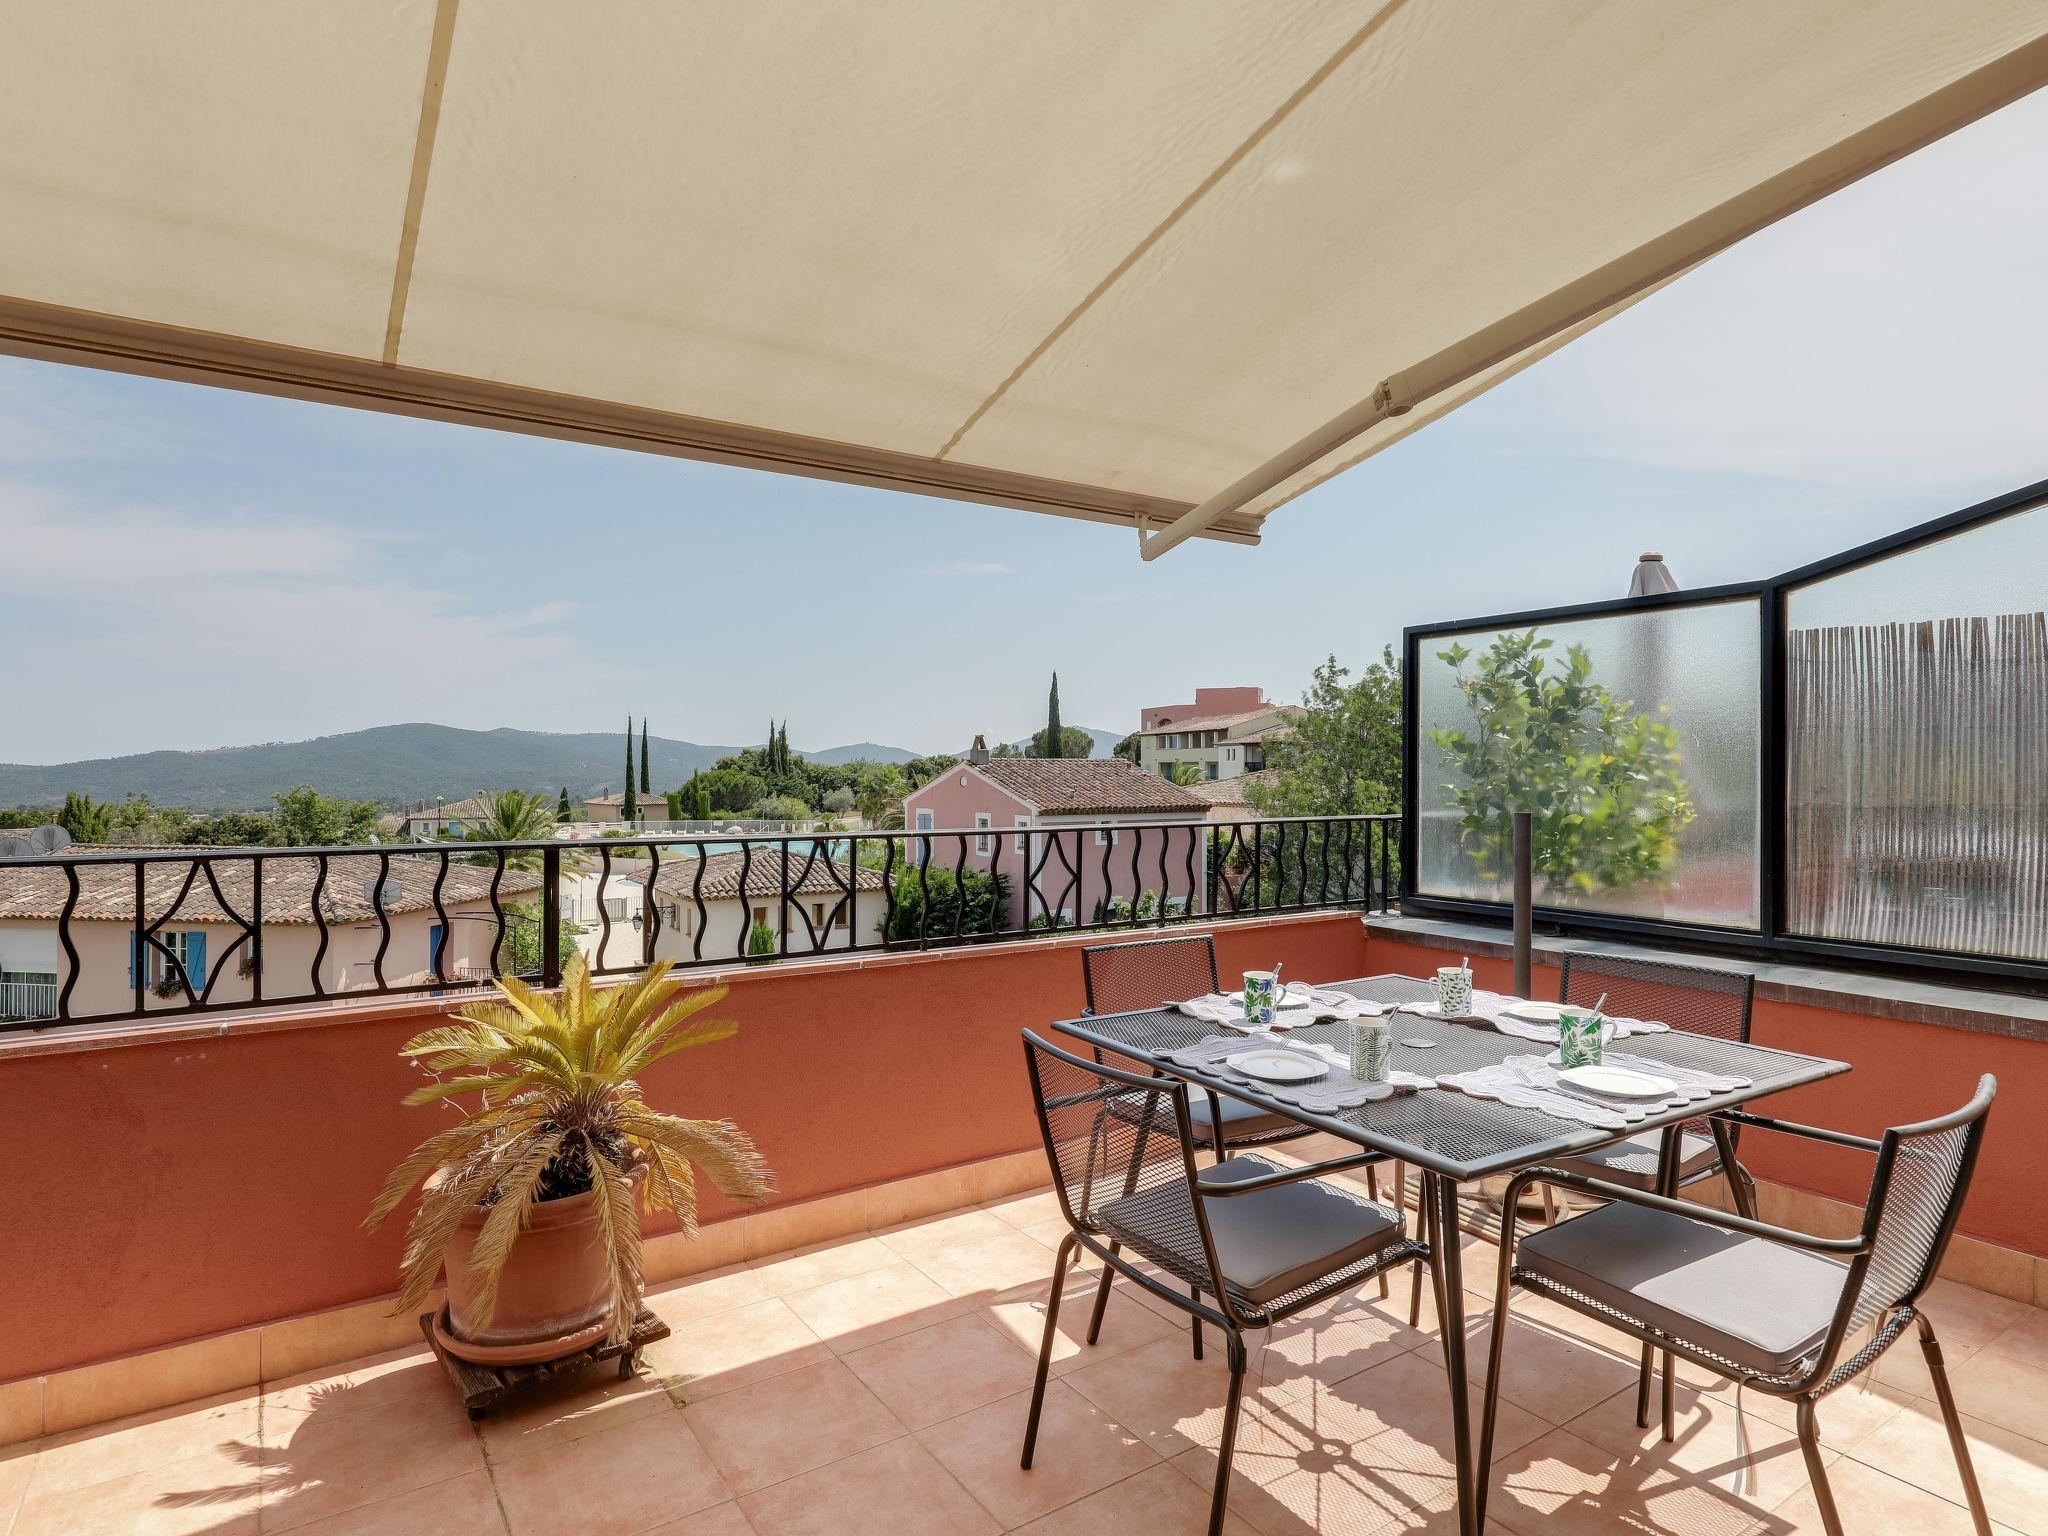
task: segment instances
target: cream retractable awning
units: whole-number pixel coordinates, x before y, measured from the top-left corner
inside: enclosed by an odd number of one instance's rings
[[[1384,0],[1364,5],[1287,0],[700,0],[693,4],[574,6],[535,0],[0,1],[0,350],[1134,524],[1155,554],[1193,533],[1245,540],[1288,498],[1499,380],[1731,241],[2048,80],[2048,8],[2033,0]]]

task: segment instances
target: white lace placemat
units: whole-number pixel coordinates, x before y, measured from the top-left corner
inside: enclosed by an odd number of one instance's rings
[[[1558,1025],[1519,1018],[1505,1011],[1523,1000],[1507,995],[1475,989],[1472,1001],[1473,1017],[1483,1020],[1499,1032],[1515,1037],[1554,1045],[1558,1043]],[[1660,1022],[1607,1015],[1614,1027],[1613,1038],[1626,1038],[1633,1035],[1668,1032],[1670,1025]]]
[[[1560,1069],[1537,1055],[1516,1055],[1489,1066],[1438,1078],[1441,1087],[1558,1116],[1603,1129],[1621,1129],[1718,1094],[1751,1086],[1751,1079],[1676,1067],[1610,1050],[1604,1054],[1603,1063],[1659,1076],[1676,1084],[1677,1091],[1663,1100],[1623,1100],[1582,1090],[1559,1080]]]
[[[1257,1089],[1262,1094],[1311,1112],[1322,1113],[1357,1107],[1402,1093],[1437,1086],[1435,1078],[1399,1071],[1391,1071],[1388,1083],[1364,1083],[1351,1076],[1348,1059],[1334,1047],[1318,1042],[1289,1042],[1283,1049],[1316,1059],[1331,1070],[1326,1078],[1295,1084],[1281,1084],[1253,1078],[1230,1069],[1225,1059],[1248,1048],[1242,1039],[1210,1039],[1161,1055],[1167,1061]]]
[[[1277,1000],[1272,1030],[1284,1031],[1328,1020],[1347,1021],[1360,1017],[1378,1017],[1391,1011],[1391,1005],[1367,1002],[1342,992],[1296,982],[1285,984]],[[1231,1029],[1243,1034],[1255,1035],[1267,1033],[1267,1026],[1248,1023],[1243,1016],[1242,992],[1210,994],[1185,1001],[1166,1001],[1165,1006],[1210,1025]]]

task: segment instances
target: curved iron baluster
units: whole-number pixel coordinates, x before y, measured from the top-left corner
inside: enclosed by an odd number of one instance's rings
[[[1340,905],[1348,905],[1355,868],[1353,842],[1356,823],[1353,819],[1347,817],[1344,821],[1343,881],[1340,897]],[[1369,894],[1369,878],[1366,886]]]
[[[314,860],[316,868],[311,897],[311,911],[319,938],[311,965],[311,976],[316,999],[324,999],[329,995],[321,975],[321,968],[330,943],[330,933],[322,902],[329,866],[326,855],[315,855]]]
[[[1308,859],[1309,840],[1307,823],[1295,824],[1297,836],[1297,907],[1307,907]]]
[[[1024,885],[1022,909],[1027,931],[1031,920],[1034,899],[1040,913],[1046,915],[1048,932],[1058,930],[1057,909],[1049,907],[1042,882],[1045,866],[1050,856],[1050,839],[1037,835],[1028,827],[1020,830],[1025,842],[1021,868]],[[1034,848],[1036,853],[1035,866],[1033,860]]]
[[[382,966],[391,941],[391,927],[384,901],[384,886],[389,872],[390,854],[380,851],[378,872],[374,888],[373,906],[380,924],[380,941],[373,960],[373,974],[376,990],[383,993],[388,987]]]
[[[1167,919],[1167,908],[1170,880],[1166,866],[1166,853],[1172,837],[1171,829],[1162,828],[1157,863],[1160,884],[1159,888],[1156,924],[1163,927]]]
[[[440,925],[442,937],[439,946],[430,944],[432,966],[436,983],[442,986],[447,986],[446,955],[453,946],[453,928],[444,904],[443,893],[446,880],[450,871],[451,855],[444,850],[439,852],[437,872],[432,890],[432,904]]]
[[[155,936],[183,904],[197,877],[201,861],[194,857],[187,864],[185,877],[176,895],[160,917],[142,931],[143,944],[137,950],[137,980],[140,985],[143,953],[150,947],[161,953],[175,969],[176,977],[185,994],[187,1010],[197,1006],[199,1001],[182,958]],[[143,863],[138,859],[137,893],[139,900],[145,893],[146,883],[142,875]],[[146,910],[138,905],[138,914]]]
[[[1098,827],[1095,834],[1102,838],[1102,850],[1098,872],[1102,888],[1100,916],[1096,919],[1096,925],[1107,926],[1112,922],[1112,907],[1113,899],[1110,861],[1115,845],[1113,831]],[[1077,833],[1077,852],[1079,847]]]
[[[250,946],[251,982],[251,1003],[263,1002],[264,964],[262,933],[263,925],[263,900],[264,856],[257,854],[251,856],[252,874],[252,921],[254,931]]]
[[[234,943],[226,946],[220,961],[206,979],[194,1005],[201,1008],[208,1006],[219,979],[228,970],[227,959],[246,945],[253,945],[256,928],[232,907],[225,896],[210,858],[204,866],[208,887],[221,910],[230,917],[243,936]],[[259,882],[259,873],[252,868],[252,891]]]
[[[881,942],[881,947],[886,950],[893,941],[893,921],[896,910],[894,864],[898,839],[885,835],[884,843],[885,847],[883,875],[884,885],[884,911]]]
[[[1198,829],[1192,826],[1187,829],[1185,840],[1186,855],[1185,870],[1187,892],[1183,913],[1183,917],[1192,918],[1195,912],[1194,899],[1196,888],[1195,857],[1198,844],[1201,840]]]
[[[857,852],[857,838],[849,838],[847,851],[848,859],[844,879],[838,864],[827,848],[827,873],[838,895],[826,916],[822,933],[814,939],[815,947],[821,950],[827,948],[843,913],[851,947],[854,939],[853,930],[858,873]]]
[[[930,861],[930,844],[921,839],[916,855],[918,879],[920,894],[918,946],[920,950],[928,948],[930,909],[929,897],[928,868]]]
[[[967,907],[965,876],[968,841],[966,833],[954,833],[957,849],[954,873],[955,882],[954,899],[955,911],[952,938],[955,942],[960,940],[964,931],[965,912]]]
[[[1332,832],[1332,826],[1328,819],[1318,822],[1320,858],[1320,879],[1317,906],[1328,906]]]
[[[691,894],[697,912],[696,929],[692,950],[693,960],[702,962],[704,940],[708,925],[708,909],[703,897],[702,889],[707,857],[704,843],[700,841],[695,844],[696,858],[693,874]],[[742,896],[742,908],[746,904]]]
[[[598,950],[598,965],[592,968],[595,974],[603,975],[607,972],[612,923],[606,903],[606,892],[611,874],[612,854],[610,847],[601,842],[598,849],[601,862],[600,879],[597,894],[597,903],[601,935]]]
[[[643,965],[653,965],[661,918],[661,906],[658,895],[657,884],[660,867],[660,850],[657,844],[651,841],[646,844],[650,863],[643,890]]]
[[[741,841],[742,863],[739,881],[740,921],[736,953],[737,957],[744,960],[747,956],[751,934],[750,877],[752,858],[751,843],[744,839]]]
[[[789,840],[785,839],[781,846],[783,895],[782,931],[780,949],[785,956],[788,952],[788,943],[791,882],[788,877],[789,855]],[[820,847],[820,840],[812,836],[810,851],[794,882],[794,889],[800,899],[806,881],[815,867]],[[803,922],[812,952],[819,949],[818,931],[799,898],[794,904],[798,919]]]
[[[500,897],[501,883],[507,867],[506,851],[502,847],[495,850],[496,858],[488,893],[488,898],[494,917],[494,937],[489,959],[489,971],[494,976],[503,975],[502,951],[509,932],[509,921],[504,911]],[[556,935],[540,934],[540,953],[545,953],[547,945],[555,940]]]
[[[70,924],[81,893],[76,864],[64,865],[68,893],[59,915],[58,928],[59,941],[68,959],[67,975],[57,1001],[57,1018],[61,1021],[70,1019],[70,1002],[81,972],[81,959],[71,937]]]
[[[1129,899],[1130,909],[1126,925],[1132,927],[1139,926],[1141,920],[1139,914],[1143,889],[1142,878],[1139,872],[1140,857],[1143,845],[1143,827],[1131,827],[1132,838],[1131,842],[1130,867],[1132,893]]]
[[[1391,862],[1392,824],[1384,821],[1378,824],[1380,847],[1380,911],[1390,910],[1392,889],[1391,878]]]
[[[994,937],[1002,933],[1007,925],[1007,911],[1001,896],[1001,884],[999,869],[1004,843],[1004,834],[991,827],[989,835],[991,852],[986,872],[990,882],[990,910],[987,936]]]

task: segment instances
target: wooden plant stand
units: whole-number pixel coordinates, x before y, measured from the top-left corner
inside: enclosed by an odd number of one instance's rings
[[[463,1360],[445,1351],[434,1331],[435,1312],[421,1314],[419,1321],[424,1336],[461,1397],[471,1420],[480,1419],[504,1400],[553,1379],[617,1358],[620,1379],[631,1377],[643,1346],[669,1336],[670,1328],[659,1316],[643,1308],[637,1315],[627,1340],[622,1344],[603,1342],[567,1356],[531,1365],[489,1366]]]

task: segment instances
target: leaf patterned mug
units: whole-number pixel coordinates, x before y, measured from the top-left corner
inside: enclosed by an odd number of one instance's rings
[[[1243,974],[1243,1001],[1244,1019],[1247,1024],[1262,1027],[1269,1027],[1274,1023],[1277,998],[1277,976],[1272,971],[1248,971]]]

